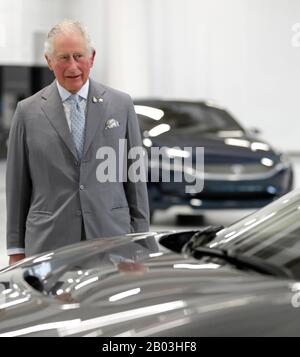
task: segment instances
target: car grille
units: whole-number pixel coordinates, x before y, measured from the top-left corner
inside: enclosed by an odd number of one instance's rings
[[[266,173],[272,170],[274,168],[272,167],[268,167],[264,165],[255,163],[251,164],[205,164],[204,169],[205,173],[208,174],[223,174],[228,175],[237,174],[241,175],[248,174],[255,174]]]

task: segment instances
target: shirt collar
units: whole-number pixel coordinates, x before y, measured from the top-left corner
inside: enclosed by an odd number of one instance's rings
[[[56,82],[59,94],[61,98],[62,102],[64,102],[68,97],[72,95],[72,94],[59,84],[59,83],[56,79]],[[88,96],[89,86],[89,78],[86,82],[76,94],[78,94],[78,95],[86,100],[87,100]]]

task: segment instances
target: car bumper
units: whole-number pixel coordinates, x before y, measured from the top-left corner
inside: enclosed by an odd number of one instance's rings
[[[195,209],[215,209],[254,208],[259,208],[266,205],[288,192],[293,188],[293,170],[290,168],[280,171],[270,179],[245,181],[229,181],[205,180],[202,192],[191,194],[185,192],[186,187],[191,184],[185,182],[179,183],[174,182],[162,183],[148,183],[149,201],[151,210],[158,209],[165,209],[174,205],[187,205]]]

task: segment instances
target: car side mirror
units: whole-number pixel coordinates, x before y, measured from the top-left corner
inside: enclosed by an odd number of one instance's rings
[[[259,129],[255,127],[251,127],[253,128],[249,128],[248,130],[250,134],[255,135],[261,135],[262,133],[263,132]]]

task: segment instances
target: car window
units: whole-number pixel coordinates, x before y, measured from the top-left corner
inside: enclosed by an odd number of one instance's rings
[[[223,130],[243,130],[243,129],[236,121],[227,111],[216,108],[210,107],[211,108],[207,108],[208,113],[212,123],[213,123],[213,129],[220,131]]]
[[[170,125],[171,129],[181,131],[197,130],[205,132],[206,131],[210,131],[214,132],[228,130],[243,130],[240,126],[227,111],[197,103],[170,102],[154,106],[151,108],[161,110],[162,112],[160,119],[155,118],[150,115],[146,115],[147,111],[137,110],[138,115],[142,129],[148,131],[159,124],[166,124]]]

